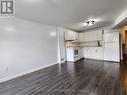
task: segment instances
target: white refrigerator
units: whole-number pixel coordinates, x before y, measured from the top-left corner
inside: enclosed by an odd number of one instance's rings
[[[116,32],[108,32],[104,34],[104,60],[109,61],[113,61],[120,62],[120,39],[119,35],[120,35],[118,31],[114,31]]]

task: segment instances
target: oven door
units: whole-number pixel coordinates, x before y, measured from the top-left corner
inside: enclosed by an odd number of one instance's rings
[[[75,49],[74,52],[74,57],[76,57],[80,55],[79,52],[80,54],[79,49]]]
[[[77,55],[79,55],[79,50],[77,48],[75,51],[74,49],[74,53],[75,57]]]

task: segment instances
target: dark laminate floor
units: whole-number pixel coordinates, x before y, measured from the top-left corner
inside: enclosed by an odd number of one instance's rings
[[[121,77],[122,85],[123,95],[127,95],[127,58],[126,60],[127,56],[126,55],[126,59],[124,55],[124,61],[120,63],[122,63],[120,67],[121,73]]]
[[[41,70],[24,76],[20,77],[4,83],[0,84],[0,95],[127,95],[127,66],[125,63],[125,61],[120,67],[120,64],[111,62],[107,62],[91,60],[82,60],[75,63],[65,63],[61,65],[55,65]]]

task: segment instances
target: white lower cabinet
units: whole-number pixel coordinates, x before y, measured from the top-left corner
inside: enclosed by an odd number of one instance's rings
[[[81,58],[84,58],[84,48],[82,48],[84,47],[80,48],[80,54]]]
[[[99,60],[111,61],[120,62],[120,56],[119,43],[105,43],[105,47],[84,47],[83,51],[84,53],[84,58],[92,59]]]
[[[103,55],[104,57],[103,52],[103,47],[87,47],[85,48],[84,49],[84,56],[85,58],[92,59],[103,60],[104,59]]]

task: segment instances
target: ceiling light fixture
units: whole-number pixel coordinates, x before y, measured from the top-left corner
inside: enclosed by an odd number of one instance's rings
[[[88,26],[91,26],[95,24],[95,21],[92,19],[86,22]]]
[[[91,26],[95,24],[95,20],[91,19],[86,22],[81,24],[84,26]]]

